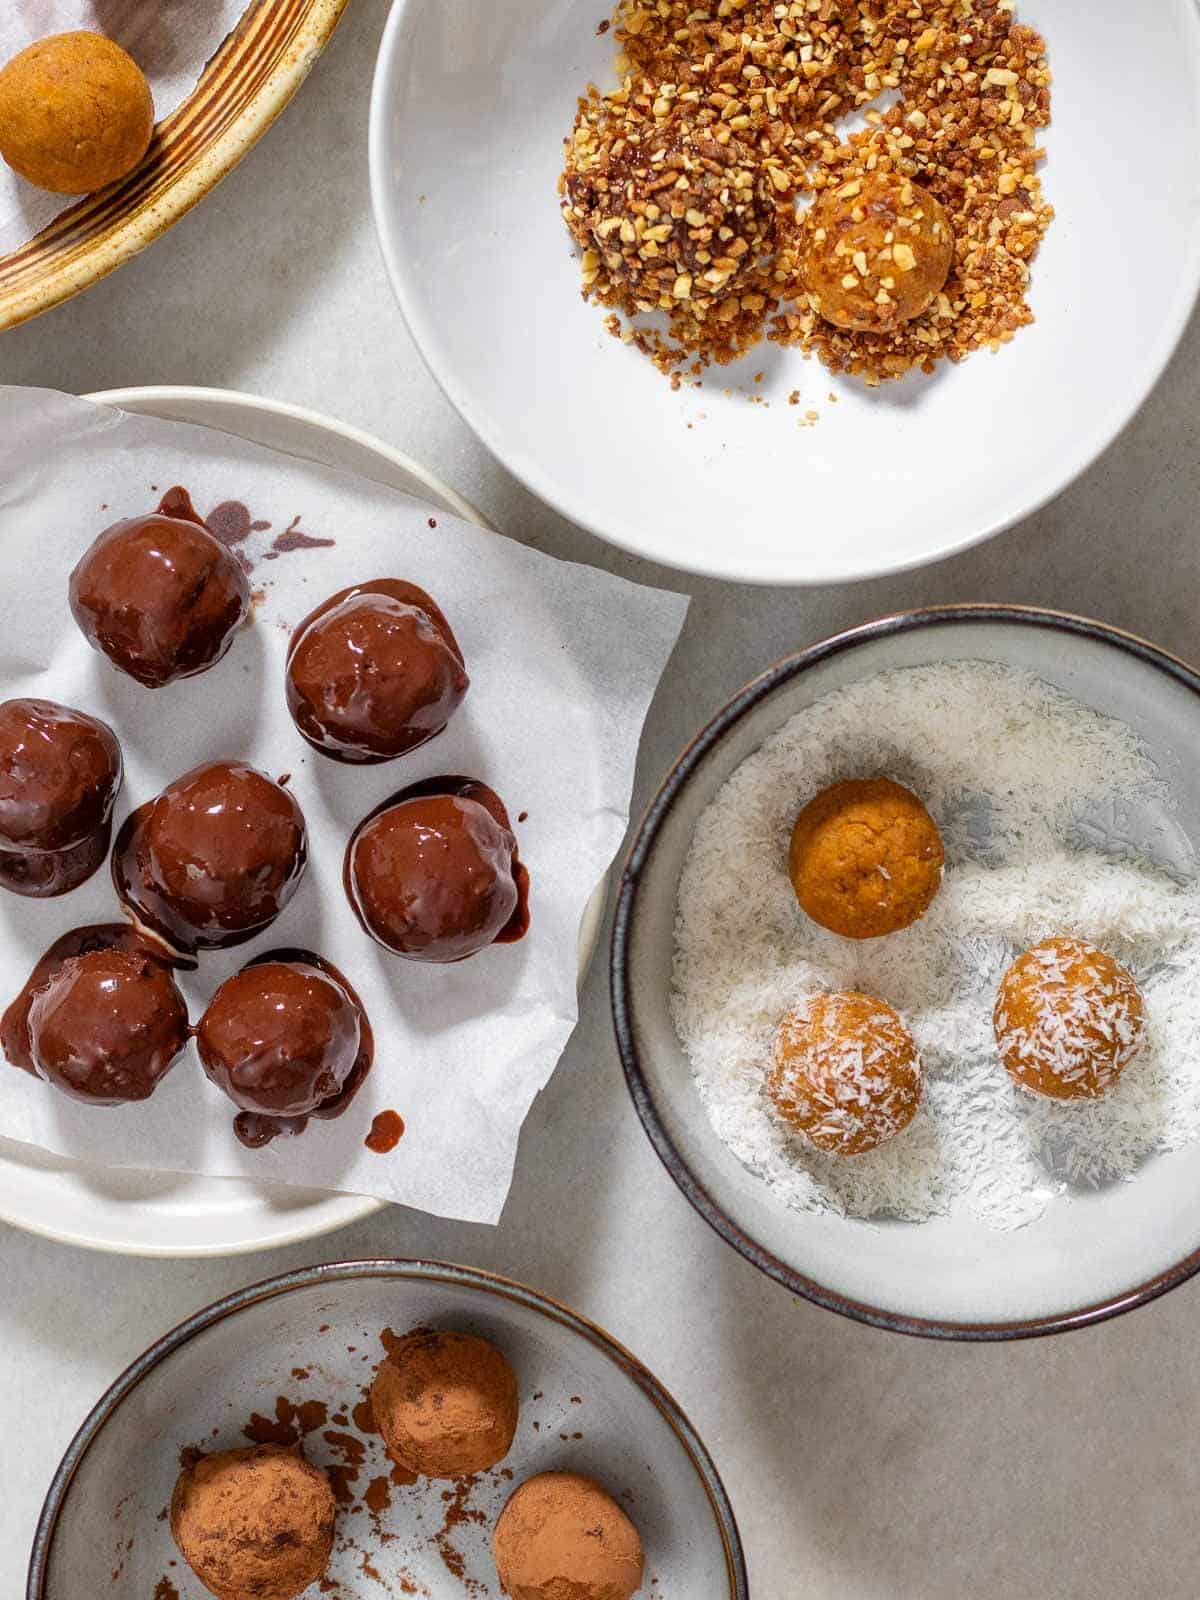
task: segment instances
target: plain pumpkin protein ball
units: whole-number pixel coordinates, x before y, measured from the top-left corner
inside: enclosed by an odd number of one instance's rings
[[[197,1456],[185,1465],[175,1485],[170,1508],[170,1528],[180,1552],[204,1587],[219,1600],[294,1600],[325,1576],[333,1549],[336,1507],[328,1477],[292,1448],[270,1443]]]
[[[888,1003],[859,992],[814,995],[789,1012],[778,1027],[766,1088],[775,1111],[788,1127],[822,1152],[841,1157],[861,1156],[889,1142],[909,1126],[920,1104],[923,1076],[919,1052],[910,1032],[898,1013]]]
[[[997,1050],[1007,1071],[1018,1084],[1035,1094],[1061,1101],[1096,1100],[1111,1092],[1144,1043],[1147,1022],[1141,989],[1126,968],[1093,944],[1077,938],[1056,937],[1046,940],[1019,956],[1004,975],[995,1003],[994,1020]]]
[[[493,1537],[493,1553],[502,1588],[511,1600],[632,1600],[642,1587],[645,1553],[636,1527],[610,1494],[593,1479],[568,1471],[550,1471],[526,1480],[512,1495],[498,1520]]]
[[[154,103],[149,83],[138,65],[115,41],[95,32],[80,30],[51,35],[26,47],[0,71],[0,154],[13,170],[39,188],[67,195],[89,194],[128,175],[146,153],[154,128]]]
[[[924,315],[944,288],[954,260],[954,237],[946,210],[936,197],[906,176],[893,172],[874,171],[853,176],[823,191],[803,219],[798,260],[808,302],[820,316],[840,329],[862,332],[885,332]]]
[[[499,1464],[511,1449],[518,1419],[519,1397],[516,1375],[503,1353],[487,1340],[464,1332],[419,1330],[391,1343],[371,1385],[371,1400],[375,1421],[391,1455],[403,1466],[425,1478],[452,1479],[487,1471]]]
[[[920,798],[890,778],[842,780],[821,791],[802,808],[792,830],[787,870],[802,911],[823,927],[850,940],[877,939],[911,926],[925,914],[943,882],[944,850],[939,830]]]

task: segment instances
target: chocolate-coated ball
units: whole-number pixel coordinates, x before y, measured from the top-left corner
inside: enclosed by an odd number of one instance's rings
[[[120,898],[139,923],[180,953],[227,947],[248,940],[267,927],[287,905],[298,886],[307,861],[307,832],[301,809],[288,789],[245,763],[221,761],[200,766],[169,785],[156,799],[136,809],[121,828],[113,852],[113,879]]]
[[[309,1115],[334,1116],[344,1110],[370,1068],[373,1051],[372,1033],[358,997],[337,971],[319,957],[307,951],[281,951],[262,956],[220,986],[196,1028],[198,1052],[206,1074],[242,1111],[234,1126],[243,1142],[256,1147],[281,1133],[300,1133]]]
[[[185,1047],[190,1032],[185,1004],[168,968],[146,951],[111,948],[93,950],[66,960],[48,983],[33,994],[28,1014],[28,1041],[33,1065],[38,1074],[71,1097],[93,1104],[111,1105],[147,1099]]]
[[[65,893],[81,884],[102,863],[110,843],[112,811],[122,780],[122,758],[117,738],[107,724],[82,712],[40,699],[13,699],[0,704],[0,885],[22,895],[41,897]]]
[[[345,880],[348,897],[365,930],[386,948],[408,959],[442,963],[465,959],[493,943],[511,941],[525,932],[527,876],[517,858],[516,842],[500,799],[486,786],[466,780],[441,779],[407,789],[362,822],[351,837],[346,856]]]
[[[203,672],[222,658],[248,612],[250,596],[248,577],[238,560],[200,521],[161,513],[119,522],[101,533],[81,558],[70,578],[70,603],[73,616],[90,644],[121,670],[151,689]]]
[[[286,680],[287,704],[302,735],[322,754],[348,763],[375,763],[393,759],[418,747],[443,729],[463,699],[469,683],[461,652],[442,612],[423,590],[399,580],[383,579],[339,591],[297,627],[289,651]]]

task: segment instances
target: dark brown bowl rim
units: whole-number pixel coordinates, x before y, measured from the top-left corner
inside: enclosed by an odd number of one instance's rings
[[[699,1215],[747,1260],[792,1293],[853,1320],[891,1332],[936,1340],[987,1342],[1034,1338],[1064,1333],[1111,1319],[1160,1297],[1200,1272],[1200,1248],[1144,1283],[1095,1304],[1038,1318],[1003,1322],[965,1322],[919,1318],[871,1305],[838,1293],[793,1269],[743,1231],[697,1179],[667,1132],[641,1064],[634,1031],[634,1005],[629,977],[630,947],[643,874],[665,821],[705,757],[751,709],[812,667],[866,643],[919,630],[951,624],[994,623],[1034,627],[1083,637],[1118,649],[1165,674],[1200,698],[1200,675],[1186,663],[1136,635],[1091,619],[1039,607],[1003,604],[973,603],[926,607],[890,614],[831,636],[775,663],[735,695],[685,748],[668,773],[642,819],[627,858],[617,898],[611,945],[611,996],[617,1044],[629,1091],[648,1137],[664,1166]]]
[[[320,1264],[277,1275],[228,1294],[195,1313],[157,1340],[114,1381],[84,1420],[67,1449],[49,1487],[35,1530],[25,1600],[45,1600],[51,1548],[69,1488],[86,1454],[114,1413],[153,1369],[189,1341],[226,1318],[251,1306],[315,1284],[334,1284],[352,1279],[378,1277],[454,1284],[507,1300],[550,1319],[589,1342],[630,1378],[655,1407],[683,1447],[709,1499],[724,1548],[728,1578],[728,1600],[749,1600],[749,1584],[740,1534],[729,1497],[715,1465],[697,1430],[676,1400],[642,1362],[602,1327],[561,1303],[514,1280],[476,1268],[434,1260],[401,1258],[368,1258]]]

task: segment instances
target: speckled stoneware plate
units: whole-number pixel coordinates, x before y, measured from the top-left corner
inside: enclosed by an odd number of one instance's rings
[[[118,1253],[168,1257],[226,1255],[278,1246],[327,1233],[382,1209],[383,1202],[367,1197],[185,1174],[94,1168],[0,1137],[0,1219],[64,1243]],[[476,509],[419,464],[363,432],[301,408],[228,391],[193,388],[160,387],[109,391],[90,397],[132,412],[216,428],[268,447],[367,476],[480,526],[488,525]],[[580,979],[594,954],[604,910],[606,884],[599,885],[580,928]]]
[[[963,1214],[924,1222],[864,1221],[791,1209],[740,1162],[714,1131],[672,1023],[669,1002],[677,888],[697,821],[730,774],[789,719],[831,692],[884,671],[951,660],[982,660],[1031,671],[1083,704],[1123,721],[1139,736],[1168,784],[1178,826],[1194,845],[1200,844],[1200,778],[1193,755],[1200,741],[1200,673],[1145,642],[1097,623],[1032,608],[965,605],[907,613],[866,624],[780,661],[736,696],[695,739],[670,772],[641,825],[621,882],[612,949],[613,1003],[618,1040],[632,1096],[657,1152],[693,1206],[746,1258],[800,1296],[877,1327],[934,1337],[981,1340],[1026,1337],[1078,1328],[1145,1303],[1200,1271],[1200,1152],[1194,1147],[1149,1157],[1131,1180],[1053,1200],[1037,1222],[1001,1232]]]
[[[500,1591],[490,1552],[493,1522],[517,1483],[536,1472],[565,1468],[594,1477],[620,1499],[641,1533],[646,1555],[645,1593],[669,1600],[747,1600],[749,1589],[736,1520],[716,1468],[691,1423],[653,1375],[608,1335],[583,1317],[515,1283],[462,1267],[430,1262],[380,1260],[313,1266],[240,1291],[194,1316],[148,1350],[115,1383],[80,1428],[52,1482],[35,1537],[26,1600],[79,1600],[83,1596],[176,1594],[183,1600],[201,1600],[205,1593],[177,1557],[162,1510],[168,1503],[184,1445],[231,1449],[246,1442],[242,1430],[253,1413],[274,1418],[278,1399],[324,1403],[329,1428],[307,1415],[306,1453],[321,1466],[353,1464],[360,1448],[365,1456],[347,1487],[356,1502],[389,1465],[375,1435],[359,1433],[350,1414],[382,1353],[380,1334],[387,1327],[401,1334],[418,1325],[464,1329],[494,1340],[517,1372],[522,1406],[516,1440],[502,1468],[462,1487],[426,1481],[385,1491],[390,1504],[375,1513],[344,1509],[330,1574],[339,1594],[407,1595],[432,1600],[498,1600]]]
[[[1001,351],[874,391],[770,344],[675,394],[649,361],[605,332],[603,311],[580,300],[580,265],[560,217],[555,187],[578,98],[590,82],[615,88],[613,33],[598,34],[612,0],[395,0],[379,56],[371,114],[371,176],[376,225],[400,306],[429,367],[465,420],[514,474],[560,512],[621,548],[680,569],[761,584],[823,584],[880,575],[944,558],[1012,525],[1058,493],[1097,458],[1152,390],[1185,328],[1200,282],[1200,16],[1195,0],[1142,0],[1134,27],[1129,0],[1017,0],[1017,15],[1047,37],[1055,98],[1044,186],[1058,216],[1035,263],[1030,302],[1038,320]],[[820,421],[801,429],[808,408]]]
[[[287,105],[335,29],[348,0],[251,0],[240,23],[211,58],[190,97],[157,127],[146,157],[127,178],[67,208],[22,248],[0,257],[0,332],[49,309],[107,275],[161,235],[202,199],[239,161]]]

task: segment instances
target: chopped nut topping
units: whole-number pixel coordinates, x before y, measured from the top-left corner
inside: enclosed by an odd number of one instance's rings
[[[870,384],[1001,344],[1033,319],[1025,299],[1032,261],[1054,214],[1041,195],[1037,133],[1049,123],[1051,78],[1041,37],[1014,19],[1012,0],[619,0],[613,21],[621,81],[608,95],[592,87],[580,103],[559,188],[565,220],[580,245],[584,294],[623,320],[664,311],[667,332],[638,325],[628,339],[665,370],[733,361],[765,337],[819,356],[833,370],[859,374]],[[863,332],[831,326],[800,280],[798,199],[830,190],[861,207],[868,177],[890,171],[908,180],[917,199],[928,193],[940,202],[953,234],[954,261],[944,290],[922,315],[880,331]],[[837,273],[879,304],[902,301],[920,262],[913,249],[918,223],[905,217],[899,242],[842,254]],[[851,135],[839,124],[890,89],[900,97]]]

